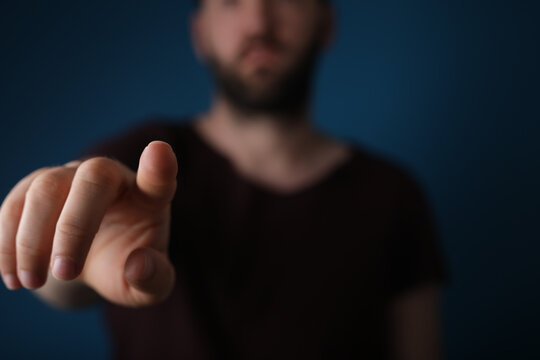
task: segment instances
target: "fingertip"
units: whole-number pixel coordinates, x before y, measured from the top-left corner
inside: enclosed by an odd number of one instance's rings
[[[176,156],[170,145],[162,141],[152,141],[143,151],[141,155],[136,179],[139,190],[140,189],[144,199],[151,203],[157,204],[160,206],[169,202],[172,198],[176,189],[176,180],[178,169],[178,165]]]
[[[53,263],[52,270],[52,274],[56,279],[61,280],[71,280],[75,278],[78,274],[77,270],[77,266],[74,260],[64,256],[56,256]]]
[[[151,161],[157,165],[168,165],[169,170],[174,170],[176,176],[176,169],[171,169],[170,165],[177,165],[177,160],[176,155],[171,145],[166,142],[158,140],[156,140],[149,143],[145,148],[141,157],[148,157]]]
[[[20,270],[19,272],[19,276],[18,276],[23,287],[24,287],[31,290],[36,289],[40,287],[45,283],[44,279],[42,279],[35,273],[30,271],[24,270]]]
[[[169,143],[159,140],[152,140],[146,147],[146,148],[153,147],[162,147],[166,148],[171,151],[173,151],[172,148]]]
[[[16,276],[12,274],[7,274],[2,276],[3,281],[8,290],[15,290],[19,289],[23,286],[22,285]]]
[[[126,261],[124,272],[125,278],[130,282],[138,282],[146,280],[152,277],[155,269],[154,263],[151,257],[142,249],[137,249],[131,253]]]
[[[168,143],[161,141],[153,141],[148,144],[141,155],[139,166],[139,170],[143,170],[151,179],[157,183],[169,181],[176,178],[178,169],[177,162],[177,158],[172,148]]]
[[[175,271],[166,254],[161,253],[150,248],[136,250],[131,253],[126,262],[124,270],[125,280],[132,286],[133,306],[143,306],[157,303],[164,300],[171,292],[173,288],[175,279]]]

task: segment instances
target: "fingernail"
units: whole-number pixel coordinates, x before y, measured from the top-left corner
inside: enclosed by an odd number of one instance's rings
[[[24,270],[20,270],[19,275],[19,277],[20,281],[25,288],[30,289],[34,289],[40,286],[40,281],[39,277],[35,274],[31,272]]]
[[[52,272],[55,278],[62,280],[70,280],[76,277],[76,265],[74,261],[70,258],[61,256],[57,256],[54,261],[53,265]]]
[[[142,251],[137,251],[129,256],[128,260],[125,267],[125,276],[127,279],[136,281],[145,280],[149,278],[153,275],[155,266],[152,258]]]
[[[18,280],[15,275],[11,274],[5,274],[7,275],[3,275],[3,279],[4,283],[8,289],[13,290],[14,290],[20,287],[20,284]]]

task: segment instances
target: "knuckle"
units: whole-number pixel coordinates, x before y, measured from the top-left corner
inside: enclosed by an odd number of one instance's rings
[[[15,250],[15,237],[10,234],[6,234],[3,230],[4,230],[3,224],[0,224],[1,227],[2,225],[2,229],[0,229],[0,256],[6,255],[10,255],[14,254]]]
[[[75,222],[71,221],[69,222],[62,222],[57,224],[56,231],[58,236],[69,244],[73,243],[78,244],[82,242],[88,235],[88,230],[83,226]]]
[[[0,244],[0,259],[4,259],[11,256],[15,255],[14,249],[11,245],[4,241],[1,241]]]
[[[25,198],[29,187],[35,177],[49,170],[49,168],[43,168],[36,170],[19,181],[16,186],[12,188],[5,198],[1,206],[0,211],[1,222],[0,226],[4,227],[11,223],[17,223],[21,215],[24,206]],[[25,188],[27,186],[25,191],[16,191],[20,187]]]
[[[43,167],[36,170],[35,170],[23,178],[19,183],[24,181],[28,179],[34,178],[39,175],[52,169],[54,167]]]
[[[39,258],[44,252],[46,250],[38,246],[35,243],[27,241],[24,239],[20,239],[17,243],[17,253],[22,256],[24,257],[35,258]]]
[[[4,228],[12,224],[16,224],[18,222],[23,210],[23,203],[22,199],[7,199],[2,205],[0,212],[0,227]]]
[[[59,198],[66,194],[68,186],[66,186],[65,181],[65,177],[60,172],[51,170],[51,171],[44,172],[38,175],[31,184],[29,188],[27,193],[27,197],[32,198],[36,198],[40,200],[54,200]]]
[[[74,161],[70,161],[64,164],[63,167],[70,168],[76,168],[83,162],[79,160],[72,160]]]
[[[78,167],[77,174],[79,179],[88,184],[96,187],[102,189],[112,188],[118,186],[120,178],[118,167],[114,160],[103,157],[97,157],[85,161]]]

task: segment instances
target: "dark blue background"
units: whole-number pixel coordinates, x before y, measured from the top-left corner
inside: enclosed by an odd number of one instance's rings
[[[444,324],[448,359],[540,359],[540,269],[539,260],[540,150],[539,1],[492,1],[456,0],[447,2],[421,1],[343,1],[338,1],[339,33],[332,51],[324,57],[318,79],[315,112],[317,125],[333,134],[363,143],[407,166],[421,182],[433,205],[453,277],[444,296]],[[2,1],[0,7],[0,105],[1,159],[0,196],[4,197],[17,180],[37,167],[67,162],[93,141],[121,130],[148,115],[185,115],[200,111],[208,104],[210,80],[192,54],[188,31],[189,1],[33,1]],[[74,314],[49,309],[26,291],[9,292],[0,287],[0,355],[2,359],[34,357],[92,359],[107,357],[110,346],[97,308]]]

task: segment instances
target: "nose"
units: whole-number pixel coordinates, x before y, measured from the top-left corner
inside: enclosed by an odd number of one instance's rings
[[[248,34],[252,36],[262,36],[267,34],[272,29],[273,23],[273,16],[271,2],[274,0],[247,0],[244,15],[245,29]]]

